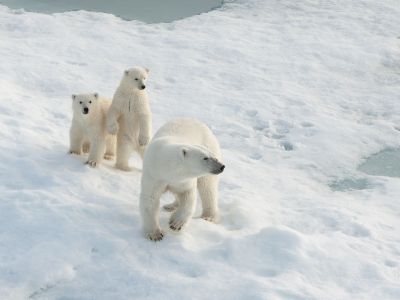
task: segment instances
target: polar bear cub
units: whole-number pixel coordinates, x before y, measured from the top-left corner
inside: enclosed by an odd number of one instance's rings
[[[191,216],[194,210],[197,188],[201,198],[203,211],[202,218],[211,221],[216,221],[218,214],[217,196],[218,198],[218,176],[226,167],[220,162],[221,156],[218,141],[209,128],[198,120],[186,118],[181,118],[169,122],[160,128],[149,145],[144,156],[143,167],[143,173],[141,182],[140,209],[143,227],[145,234],[150,240],[157,241],[162,239],[164,234],[159,225],[159,213],[160,197],[164,192],[169,191],[175,194],[175,202],[164,207],[173,212],[170,218],[169,227],[173,230],[179,231]]]
[[[117,150],[116,167],[122,170],[129,171],[130,169],[128,161],[132,152],[135,151],[143,158],[145,149],[151,138],[152,126],[152,118],[147,93],[145,89],[149,70],[141,67],[134,67],[124,72],[121,82],[114,95],[111,107],[107,116],[107,129],[110,134],[117,134]]]
[[[73,105],[73,115],[72,124],[70,130],[70,148],[69,153],[79,155],[83,152],[89,152],[89,156],[86,163],[95,168],[101,161],[103,157],[109,160],[115,156],[116,149],[116,140],[115,136],[109,135],[106,129],[106,115],[112,101],[99,97],[98,93],[86,94],[72,95]]]

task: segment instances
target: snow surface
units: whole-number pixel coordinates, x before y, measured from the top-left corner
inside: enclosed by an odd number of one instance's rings
[[[356,170],[366,157],[383,149],[400,147],[400,6],[398,0],[339,1],[239,0],[208,13],[167,24],[146,24],[135,21],[127,22],[109,14],[77,12],[50,15],[17,12],[0,5],[0,137],[0,299],[386,299],[400,299],[400,178],[372,176]],[[155,129],[174,116],[194,116],[209,124],[221,142],[226,170],[221,176],[220,195],[221,222],[215,225],[195,217],[181,234],[168,233],[162,243],[149,242],[141,236],[138,206],[140,163],[135,156],[132,161],[139,169],[129,174],[115,170],[110,162],[94,170],[83,165],[85,158],[67,155],[71,107],[70,94],[96,91],[105,96],[112,96],[125,68],[141,64],[152,70],[148,84]],[[333,188],[336,182],[347,181],[363,182],[355,189]],[[162,212],[162,226],[166,229],[169,213]],[[163,198],[163,203],[173,200],[169,196]]]

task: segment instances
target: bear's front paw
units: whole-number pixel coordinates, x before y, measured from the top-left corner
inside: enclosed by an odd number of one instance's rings
[[[83,154],[84,153],[89,153],[90,149],[90,145],[85,143],[82,147]]]
[[[99,163],[95,160],[88,160],[85,164],[89,165],[90,167],[95,168],[98,164]]]
[[[69,150],[69,152],[67,153],[72,154],[81,155],[81,151],[77,150]]]
[[[116,123],[111,123],[113,124],[108,124],[107,128],[107,132],[108,130],[109,134],[114,135],[116,135],[118,131],[119,127],[118,129],[118,124]]]
[[[178,203],[172,202],[174,203],[167,204],[163,206],[163,208],[165,211],[172,212],[176,210],[178,206]]]
[[[133,170],[134,169],[128,166],[130,165],[124,164],[116,163],[115,167],[118,169],[122,170],[123,171],[129,172]]]
[[[175,212],[171,217],[169,221],[169,225],[170,229],[174,230],[175,231],[180,231],[183,227],[187,221],[187,218],[180,217],[179,218]]]
[[[155,230],[149,233],[147,233],[147,238],[151,240],[152,241],[156,241],[154,242],[161,241],[163,239],[164,235],[164,234],[161,229],[156,229],[158,230]]]
[[[113,160],[114,159],[114,155],[110,154],[105,154],[104,157],[105,160]]]
[[[203,215],[202,213],[201,218],[205,220],[210,222],[217,223],[218,219],[218,214],[216,213],[204,213],[203,211]]]
[[[149,141],[150,141],[150,137],[149,136],[139,135],[138,140],[139,140],[139,144],[140,146],[144,146],[148,145]]]

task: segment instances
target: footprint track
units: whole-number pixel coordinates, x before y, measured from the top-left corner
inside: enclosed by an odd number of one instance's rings
[[[250,123],[252,128],[257,136],[261,135],[267,139],[271,140],[273,147],[277,147],[282,149],[285,151],[293,151],[295,148],[294,144],[288,140],[287,136],[290,132],[294,125],[287,121],[282,119],[272,120],[265,120],[260,116],[256,110],[246,110],[246,120]],[[258,160],[263,156],[256,153],[252,153],[249,157]],[[305,126],[312,126],[311,122],[310,124]]]
[[[307,120],[304,120],[296,124],[291,121],[280,119],[268,120],[262,117],[257,110],[253,109],[244,111],[244,116],[245,122],[251,127],[256,138],[266,138],[271,147],[280,149],[284,151],[296,151],[296,144],[291,141],[290,134],[299,134],[306,137],[311,137],[315,135],[316,129],[314,123]],[[251,153],[248,157],[254,160],[260,160],[263,156],[258,149]]]

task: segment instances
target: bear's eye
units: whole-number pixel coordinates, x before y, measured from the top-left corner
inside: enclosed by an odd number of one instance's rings
[[[208,157],[205,157],[204,160],[207,161],[208,159]]]
[[[135,78],[135,81],[138,81],[138,78]]]
[[[89,104],[93,103],[91,102],[93,101],[89,101]]]
[[[78,102],[81,104],[82,104],[82,101]]]

